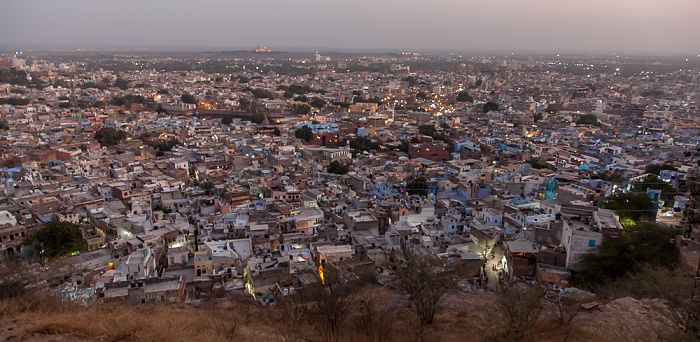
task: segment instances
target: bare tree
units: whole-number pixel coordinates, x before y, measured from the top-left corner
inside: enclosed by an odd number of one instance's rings
[[[533,286],[523,283],[517,282],[500,287],[497,291],[497,297],[493,304],[494,314],[503,325],[500,331],[504,335],[500,337],[510,340],[522,340],[527,334],[531,332],[541,315],[543,310],[542,298],[544,294],[544,290],[538,286]]]
[[[388,342],[393,328],[394,311],[390,308],[381,304],[380,300],[374,295],[370,294],[366,294],[359,300],[358,307],[359,316],[355,322],[356,329],[364,334],[366,338],[365,341],[372,342]]]
[[[311,286],[309,296],[313,318],[311,322],[323,337],[324,341],[329,342],[337,342],[348,318],[353,311],[358,288],[353,281],[348,281],[337,271],[331,267],[324,268],[324,281]]]
[[[419,320],[421,326],[432,323],[440,305],[440,300],[448,291],[452,289],[459,278],[453,267],[443,260],[437,258],[432,256],[422,256],[406,250],[403,254],[403,260],[397,260],[395,273],[398,288],[408,293],[413,304],[413,309]]]
[[[553,303],[553,312],[560,326],[565,328],[565,332],[564,341],[567,341],[570,336],[572,324],[583,310],[582,299],[566,296],[560,292],[555,298],[549,300]]]
[[[279,339],[285,342],[295,342],[308,340],[308,337],[303,328],[308,322],[313,315],[309,312],[309,306],[305,301],[302,293],[297,293],[285,297],[278,301],[275,310],[275,314],[273,320],[276,326]]]

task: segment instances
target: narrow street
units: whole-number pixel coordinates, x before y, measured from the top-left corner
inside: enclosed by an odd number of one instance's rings
[[[485,277],[484,282],[485,288],[492,290],[496,290],[499,283],[499,277],[498,273],[501,272],[503,265],[501,262],[504,254],[503,247],[501,246],[496,246],[490,250],[493,251],[486,254],[486,258],[485,273]]]

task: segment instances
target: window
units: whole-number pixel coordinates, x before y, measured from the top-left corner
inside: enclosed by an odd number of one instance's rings
[[[596,243],[595,244],[595,240],[589,240],[589,244],[588,242],[589,247],[595,247]]]

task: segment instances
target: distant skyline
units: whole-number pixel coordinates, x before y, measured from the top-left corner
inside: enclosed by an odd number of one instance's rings
[[[89,1],[84,0],[5,0],[0,13],[0,48],[102,48],[170,50],[229,50],[248,49],[261,44],[273,50],[296,51],[448,51],[463,52],[496,51],[561,53],[580,52],[626,52],[659,54],[700,53],[700,22],[695,18],[700,12],[700,0],[589,0],[583,1],[537,0],[520,1],[514,0],[434,0],[430,1],[398,0],[357,0],[353,1],[285,0],[214,1],[152,0]]]

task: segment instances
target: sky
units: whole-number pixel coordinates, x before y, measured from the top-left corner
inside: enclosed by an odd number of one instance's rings
[[[0,48],[123,48],[189,50],[226,50],[249,49],[257,45],[280,51],[437,51],[470,52],[494,51],[515,52],[636,52],[665,54],[682,53],[700,54],[700,0],[348,0],[14,0],[3,0],[0,5]]]

